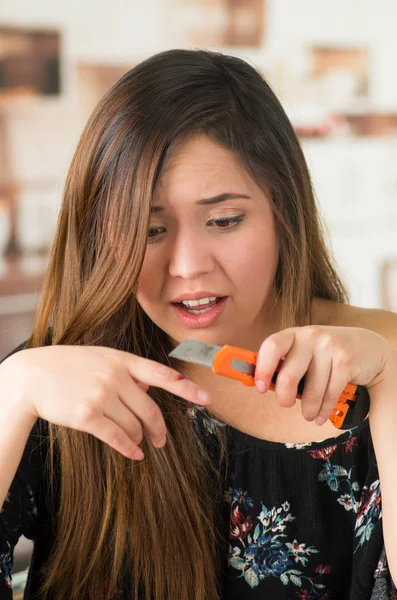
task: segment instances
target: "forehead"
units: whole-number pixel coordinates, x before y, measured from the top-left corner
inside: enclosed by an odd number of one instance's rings
[[[196,135],[182,142],[175,147],[167,158],[154,192],[154,200],[161,198],[171,197],[176,198],[180,195],[184,197],[193,195],[197,198],[223,192],[226,188],[238,188],[229,190],[249,193],[256,186],[239,159],[234,153],[204,135]]]

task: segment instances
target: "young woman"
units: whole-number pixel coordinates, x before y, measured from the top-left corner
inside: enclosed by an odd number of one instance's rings
[[[241,59],[205,51],[171,50],[148,59],[124,75],[99,103],[82,136],[69,172],[40,308],[31,337],[0,365],[2,400],[0,443],[0,587],[3,599],[10,599],[12,551],[21,533],[35,541],[26,598],[200,600],[264,598],[327,599],[393,597],[397,575],[397,520],[393,510],[397,486],[393,457],[397,451],[397,315],[351,307],[325,243],[303,154],[292,127],[271,88],[256,71]],[[201,367],[170,360],[168,354],[176,344],[187,338],[259,351],[255,387],[249,388]],[[348,381],[368,387],[371,403],[369,417],[353,429],[341,432],[327,419]],[[269,390],[269,381],[281,357],[284,361],[274,391]],[[298,381],[307,374],[302,400],[295,401]]]

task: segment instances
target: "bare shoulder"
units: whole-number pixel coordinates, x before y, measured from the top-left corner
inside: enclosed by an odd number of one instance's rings
[[[381,335],[391,343],[397,345],[397,313],[382,309],[364,308],[320,298],[314,298],[312,308],[312,323],[332,326],[359,327],[371,330]]]

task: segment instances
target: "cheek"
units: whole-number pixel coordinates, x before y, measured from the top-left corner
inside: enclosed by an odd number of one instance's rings
[[[243,244],[235,244],[232,252],[225,256],[223,263],[227,268],[230,277],[257,289],[269,286],[273,281],[278,262],[278,249],[274,232],[256,232],[248,236],[244,236]]]
[[[160,299],[162,284],[162,280],[159,271],[158,262],[152,259],[152,257],[145,257],[138,281],[137,300],[144,310],[152,305]]]

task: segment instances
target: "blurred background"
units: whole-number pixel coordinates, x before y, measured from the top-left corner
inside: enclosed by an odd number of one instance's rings
[[[314,0],[114,0],[52,2],[48,0],[7,0],[0,4],[0,357],[29,336],[60,204],[64,180],[74,149],[87,118],[106,90],[125,72],[145,58],[164,49],[180,47],[214,49],[243,57],[263,73],[281,100],[299,136],[311,170],[316,195],[329,232],[329,242],[351,293],[351,304],[397,311],[397,80],[395,72],[397,7],[394,0],[335,0],[324,4]],[[15,570],[22,568],[27,559],[23,554],[17,556]]]

